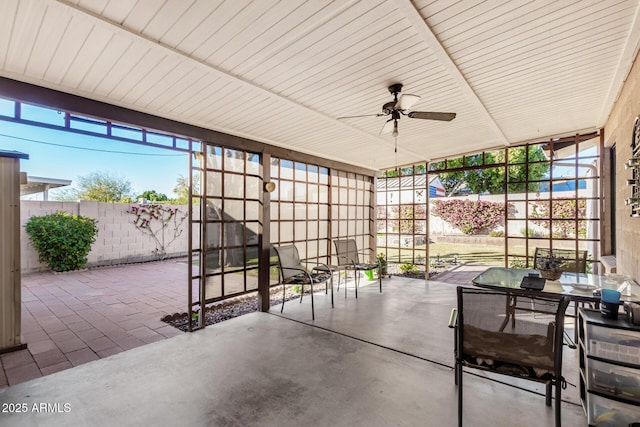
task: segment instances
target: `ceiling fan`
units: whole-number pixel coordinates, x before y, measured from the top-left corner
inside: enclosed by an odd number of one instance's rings
[[[403,84],[397,83],[388,87],[389,92],[394,96],[394,100],[383,104],[381,113],[375,114],[351,116],[339,117],[336,119],[345,119],[365,117],[369,117],[392,116],[386,123],[379,134],[386,134],[391,133],[394,137],[398,136],[398,120],[403,116],[407,116],[410,118],[445,121],[451,121],[456,117],[456,113],[436,112],[409,111],[412,106],[420,100],[420,96],[409,94],[403,94],[398,97],[398,94],[402,91]]]

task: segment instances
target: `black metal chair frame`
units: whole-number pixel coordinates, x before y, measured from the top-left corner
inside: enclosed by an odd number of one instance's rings
[[[359,251],[355,239],[339,239],[333,241],[336,251],[336,256],[339,269],[343,268],[347,271],[351,270],[354,272],[355,280],[355,296],[358,297],[359,275],[357,272],[378,269],[379,287],[379,291],[382,292],[382,268],[378,259],[375,264],[371,263],[361,263],[359,259],[359,255],[371,255],[371,251]],[[345,282],[345,297],[346,299],[347,293],[346,279]]]
[[[523,377],[519,375],[513,374],[514,377],[546,383],[545,405],[551,407],[552,393],[552,387],[555,386],[555,427],[561,427],[561,389],[567,386],[562,375],[562,358],[563,346],[568,338],[564,331],[564,314],[570,301],[568,297],[554,298],[538,296],[529,291],[511,289],[507,292],[472,288],[458,286],[457,291],[457,297],[458,307],[452,311],[449,326],[455,330],[454,352],[455,360],[455,382],[458,387],[458,425],[462,427],[463,399],[463,367],[490,371],[505,375],[511,375],[505,372],[494,371],[489,368],[468,363],[464,351],[464,295],[468,293],[483,294],[494,294],[498,297],[504,298],[506,305],[505,319],[497,332],[503,332],[509,323],[509,317],[515,315],[515,302],[519,296],[550,302],[557,304],[556,312],[546,312],[546,314],[553,315],[555,321],[553,340],[553,374],[552,378]],[[569,339],[568,346],[572,344]]]
[[[327,283],[331,280],[331,304],[333,309],[334,304],[333,295],[333,275],[329,273],[316,273],[313,269],[311,273],[303,267],[302,262],[317,264],[320,270],[330,271],[327,265],[319,262],[306,259],[300,259],[296,245],[286,245],[274,248],[278,257],[278,266],[280,274],[280,283],[283,287],[283,299],[281,309],[281,313],[283,312],[286,295],[286,285],[301,285],[300,304],[304,295],[304,286],[309,284],[310,290],[312,313],[312,320],[315,320],[314,299],[313,285],[325,283],[325,293],[327,293]]]
[[[534,255],[534,268],[538,268],[538,263],[539,257],[553,254],[564,258],[562,265],[562,270],[575,273],[586,273],[587,258],[588,250],[578,250],[577,252],[573,249],[551,249],[536,247]],[[569,317],[573,316],[575,319],[575,334],[574,338],[577,342],[578,323],[578,317],[577,315],[579,306],[584,307],[586,303],[582,302],[574,301],[574,315],[568,314]],[[593,308],[592,304],[588,303],[589,307]]]

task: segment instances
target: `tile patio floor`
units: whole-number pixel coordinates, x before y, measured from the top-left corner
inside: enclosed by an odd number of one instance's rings
[[[56,274],[49,272],[31,274],[22,276],[22,342],[27,344],[27,349],[0,355],[0,388],[26,381],[166,338],[183,334],[159,319],[166,314],[186,311],[187,297],[184,285],[187,275],[186,264],[178,260],[100,268],[79,272]],[[455,284],[469,283],[471,279],[482,271],[484,267],[460,265],[457,269],[441,274],[436,280]]]
[[[186,311],[187,297],[184,285],[187,276],[186,263],[177,261],[168,261],[91,269],[86,271],[57,274],[47,272],[24,275],[22,279],[22,342],[27,344],[27,349],[0,355],[0,388],[15,384],[62,370],[183,333],[160,320],[163,315]]]

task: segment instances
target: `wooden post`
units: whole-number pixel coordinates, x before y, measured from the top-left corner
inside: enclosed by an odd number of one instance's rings
[[[0,290],[0,354],[26,348],[26,344],[21,344],[21,276],[20,241],[20,159],[28,159],[28,155],[20,152],[0,150],[0,237]]]

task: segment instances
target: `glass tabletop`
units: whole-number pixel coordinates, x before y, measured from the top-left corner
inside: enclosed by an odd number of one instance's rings
[[[546,280],[543,291],[531,291],[535,292],[542,292],[548,294],[565,295],[577,300],[597,301],[601,298],[592,293],[597,289],[606,289],[617,290],[621,292],[621,301],[640,301],[640,286],[628,276],[611,274],[602,276],[591,274],[564,272],[557,281]],[[520,285],[524,277],[530,274],[538,274],[537,270],[531,269],[520,269],[500,267],[491,267],[472,279],[473,284],[480,287],[521,289]]]

